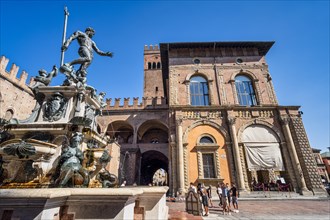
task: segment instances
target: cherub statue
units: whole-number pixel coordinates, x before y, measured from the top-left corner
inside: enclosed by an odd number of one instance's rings
[[[47,71],[43,69],[39,70],[39,76],[36,76],[34,80],[36,82],[33,86],[29,86],[29,88],[34,92],[32,93],[36,94],[36,88],[38,88],[40,86],[48,86],[50,83],[53,77],[55,77],[57,75],[58,71],[57,67],[54,64],[52,71],[49,73],[47,73]]]

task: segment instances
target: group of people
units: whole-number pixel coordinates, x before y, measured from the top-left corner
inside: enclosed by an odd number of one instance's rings
[[[222,206],[224,215],[226,214],[231,215],[231,211],[236,212],[238,212],[238,191],[235,184],[232,184],[232,186],[230,188],[228,183],[225,184],[223,183],[217,185],[217,193],[219,197],[220,202],[219,205]],[[233,211],[231,208],[231,203],[233,206]]]
[[[290,184],[286,184],[284,178],[278,178],[276,182],[273,180],[268,181],[264,182],[257,182],[255,178],[254,177],[251,183],[251,187],[253,191],[290,191]]]
[[[238,195],[238,191],[235,185],[236,184],[232,184],[231,188],[230,188],[228,183],[224,184],[225,183],[218,183],[217,188],[216,186],[216,191],[219,198],[219,206],[223,208],[222,209],[224,215],[226,214],[231,215],[231,211],[236,212],[238,212],[238,200],[237,202]],[[195,187],[193,183],[190,183],[190,186],[188,190],[198,194],[200,197],[203,207],[203,216],[208,216],[209,214],[209,206],[210,208],[214,207],[212,200],[212,187],[210,184],[207,188],[203,183],[198,183],[197,188]],[[233,206],[233,210],[231,210],[231,202]]]

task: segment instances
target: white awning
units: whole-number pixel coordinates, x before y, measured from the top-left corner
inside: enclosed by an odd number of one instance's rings
[[[241,140],[244,144],[246,155],[247,164],[249,170],[268,170],[272,169],[275,171],[280,171],[284,170],[284,167],[280,147],[278,139],[276,135],[270,128],[260,125],[252,125],[245,129],[242,135],[242,139]]]
[[[250,170],[268,170],[272,169],[275,171],[283,171],[284,169],[281,153],[280,148],[278,143],[271,143],[265,144],[259,143],[257,144],[245,144],[245,149],[248,168]]]

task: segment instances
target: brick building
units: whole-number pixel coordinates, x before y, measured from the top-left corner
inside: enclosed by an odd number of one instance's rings
[[[0,59],[0,118],[4,118],[8,120],[12,118],[24,119],[28,117],[35,105],[35,103],[32,91],[28,87],[28,85],[26,81],[29,75],[23,70],[18,79],[17,76],[19,68],[16,64],[12,64],[10,69],[8,72],[6,69],[10,60],[3,56]],[[31,78],[29,85],[33,85],[33,79]]]
[[[330,174],[330,151],[328,151],[321,154],[321,155],[324,165],[325,165],[328,176],[329,178]]]
[[[323,184],[325,184],[329,182],[329,176],[327,171],[326,162],[327,161],[323,161],[322,155],[320,154],[321,150],[319,149],[312,148],[312,149],[317,166],[318,172],[321,178]]]
[[[153,182],[154,174],[164,169],[170,195],[174,195],[179,191],[186,191],[190,182],[210,184],[214,186],[219,182],[236,183],[242,193],[251,191],[251,180],[266,182],[280,178],[291,184],[296,191],[305,195],[323,193],[324,188],[317,170],[317,166],[303,124],[299,106],[282,106],[278,103],[265,57],[274,42],[203,42],[199,43],[162,43],[158,46],[144,46],[144,96],[142,100],[125,98],[122,105],[121,98],[107,99],[107,105],[103,111],[103,116],[98,118],[98,125],[101,133],[109,136],[121,145],[121,161],[119,175],[121,181],[126,181],[128,185],[147,185]],[[5,71],[5,65],[1,59],[1,76]],[[6,102],[3,93],[0,101]],[[21,91],[27,95],[31,93],[27,90]],[[5,80],[10,81],[7,73]]]
[[[251,190],[250,184],[253,179],[264,182],[283,177],[286,182],[291,184],[296,191],[305,194],[322,192],[322,184],[303,124],[298,106],[282,106],[278,104],[265,56],[274,42],[206,42],[202,43],[162,43],[158,46],[144,46],[144,96],[141,104],[136,97],[131,105],[129,99],[124,99],[124,105],[120,106],[120,99],[115,99],[114,105],[108,98],[108,105],[99,121],[101,130],[120,142],[123,162],[121,179],[126,179],[128,184],[151,184],[153,175],[160,167],[167,172],[171,195],[187,189],[190,182],[216,185],[219,182],[236,182],[242,192]]]

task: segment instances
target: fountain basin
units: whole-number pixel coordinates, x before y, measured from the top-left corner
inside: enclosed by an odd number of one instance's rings
[[[94,219],[134,219],[139,216],[143,219],[168,219],[168,208],[166,205],[166,199],[165,195],[169,187],[124,187],[122,188],[75,188],[31,189],[2,189],[0,192],[0,217],[5,212],[12,210],[11,214],[11,218],[28,219]]]

